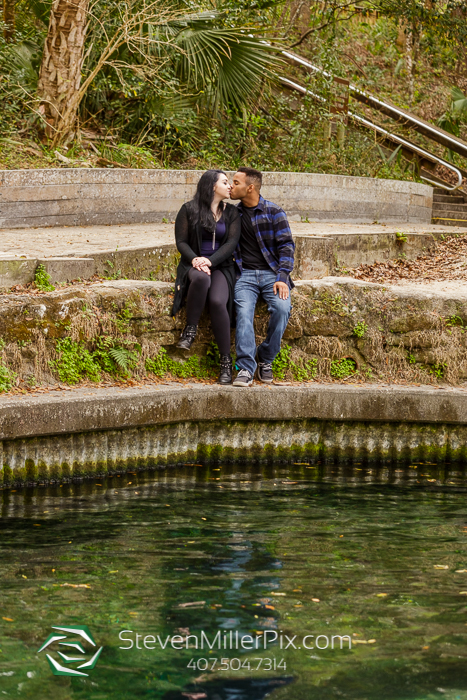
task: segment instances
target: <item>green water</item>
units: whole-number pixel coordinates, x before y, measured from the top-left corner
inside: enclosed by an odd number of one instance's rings
[[[169,700],[260,700],[265,697],[294,699],[423,700],[439,698],[467,700],[467,591],[467,517],[465,476],[446,467],[421,464],[382,470],[357,465],[347,468],[302,465],[257,468],[242,466],[192,467],[158,473],[121,475],[94,483],[0,493],[2,512],[0,539],[0,696],[40,700],[149,698]],[[76,653],[56,643],[37,653],[54,627],[87,625],[98,647],[83,642],[87,661],[97,648],[104,647],[95,667],[85,677],[53,676],[45,653],[59,661],[58,649],[76,658]],[[258,650],[194,648],[203,631],[211,643],[219,630],[227,646],[251,635]],[[271,639],[282,634],[283,648],[276,642],[263,649],[261,639]],[[175,648],[157,643],[158,634],[162,643],[175,635]],[[79,641],[79,636],[67,634],[65,643]],[[341,648],[337,635],[351,638]],[[81,662],[70,662],[66,667],[76,669]]]

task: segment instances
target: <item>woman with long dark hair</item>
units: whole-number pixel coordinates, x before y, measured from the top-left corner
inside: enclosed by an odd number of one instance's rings
[[[182,257],[178,265],[172,314],[176,315],[186,299],[187,322],[176,347],[189,350],[195,338],[200,317],[207,302],[213,331],[220,352],[220,368],[219,383],[230,384],[232,380],[232,361],[230,353],[230,331],[233,314],[233,295],[236,278],[233,254],[240,237],[240,217],[236,206],[222,201],[230,195],[230,187],[226,174],[220,170],[208,170],[200,178],[194,198],[182,206],[176,218],[175,227],[176,245]]]

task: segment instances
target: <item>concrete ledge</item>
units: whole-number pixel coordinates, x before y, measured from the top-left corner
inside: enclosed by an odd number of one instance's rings
[[[95,266],[93,258],[65,257],[58,257],[56,258],[37,259],[37,263],[43,266],[45,270],[50,277],[51,284],[66,282],[80,278],[85,280],[91,278],[95,272]]]
[[[192,385],[183,387],[151,386],[135,389],[76,389],[67,394],[0,399],[0,485],[67,481],[73,478],[93,477],[110,472],[159,467],[189,462],[249,461],[316,461],[399,463],[408,460],[467,463],[467,392],[447,389],[438,390],[427,387],[356,387],[320,385],[285,387],[256,386],[246,390],[227,387]]]
[[[55,284],[79,278],[85,280],[97,273],[104,277],[123,277],[131,279],[147,279],[170,282],[175,279],[179,255],[174,244],[123,247],[116,249],[98,249],[90,253],[84,251],[65,256],[48,257],[0,258],[0,289],[33,281],[37,264],[43,264]],[[355,267],[363,263],[370,264],[375,262],[394,259],[403,255],[407,259],[412,259],[435,246],[436,233],[405,233],[405,241],[398,242],[396,234],[397,227],[391,227],[387,232],[346,233],[330,232],[325,235],[294,234],[296,250],[293,278],[298,279],[315,279],[332,275],[337,265],[341,267]]]
[[[61,169],[0,171],[0,228],[25,228],[41,226],[67,226],[146,222],[159,222],[165,219],[173,219],[182,204],[193,196],[201,171],[106,169]],[[402,181],[310,173],[265,172],[263,194],[284,208],[291,219],[298,221],[302,219],[365,222],[371,223],[375,221],[430,223],[432,211],[432,187],[422,184]]]
[[[254,387],[244,390],[237,388],[195,384],[183,387],[148,386],[135,389],[76,389],[37,396],[0,398],[0,439],[5,439],[157,425],[195,421],[287,421],[313,419],[328,421],[454,424],[467,425],[467,390],[424,387],[326,385]]]

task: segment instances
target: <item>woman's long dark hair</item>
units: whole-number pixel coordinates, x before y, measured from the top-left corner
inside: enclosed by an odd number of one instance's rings
[[[192,218],[194,224],[200,223],[204,227],[211,232],[215,231],[216,223],[211,209],[211,205],[214,198],[214,188],[220,175],[225,175],[224,171],[216,169],[212,169],[203,173],[198,183],[196,192],[194,198],[189,203],[189,212]],[[224,204],[220,201],[219,208],[220,213],[224,210]]]

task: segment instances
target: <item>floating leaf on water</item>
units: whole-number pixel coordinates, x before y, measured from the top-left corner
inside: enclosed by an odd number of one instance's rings
[[[270,595],[275,596],[286,596],[286,594],[282,592],[276,592],[274,591],[270,593]]]
[[[311,598],[312,602],[319,603],[320,601],[320,599],[316,598],[312,598],[312,600]]]
[[[460,590],[459,595],[467,595],[467,591],[461,591]]]
[[[377,595],[377,597],[385,597],[389,595],[386,593],[379,593],[375,595]]]
[[[440,570],[448,570],[449,568],[449,566],[447,565],[434,565],[434,568]]]
[[[467,569],[459,569],[461,570],[456,570],[455,573],[467,573]]]
[[[196,602],[192,602],[182,603],[177,606],[180,608],[192,607],[194,606],[205,605],[206,602],[204,601],[194,601]]]
[[[14,620],[10,618],[6,617],[2,617],[2,619],[9,622],[13,622]]]
[[[78,584],[64,583],[59,585],[61,586],[59,587],[65,587],[80,588],[84,588],[89,589],[92,587],[88,584]]]

